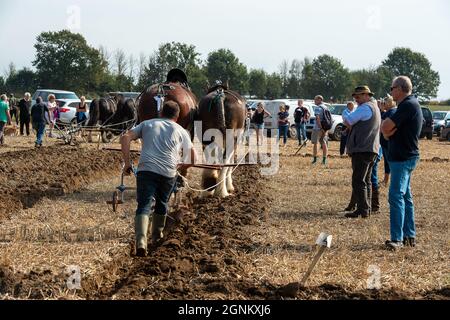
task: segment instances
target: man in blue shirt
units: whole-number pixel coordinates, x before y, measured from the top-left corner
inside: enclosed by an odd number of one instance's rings
[[[344,124],[351,128],[348,137],[347,146],[347,150],[352,160],[352,196],[356,200],[357,206],[356,211],[344,215],[349,218],[356,218],[360,216],[366,218],[370,216],[372,195],[371,184],[371,171],[380,148],[379,139],[380,133],[381,115],[378,108],[376,100],[373,99],[373,94],[367,86],[361,86],[356,88],[352,96],[358,104],[357,110],[345,117]]]
[[[323,98],[321,95],[317,95],[314,99],[315,105],[314,113],[316,118],[311,136],[311,142],[313,145],[313,159],[312,164],[316,164],[317,162],[318,147],[318,143],[320,143],[323,151],[323,155],[322,162],[325,166],[327,163],[328,148],[327,143],[328,131],[323,130],[321,124],[321,120],[324,115],[324,111],[327,107],[323,103]]]
[[[391,95],[398,105],[397,111],[391,117],[384,120],[381,127],[381,131],[388,142],[388,159],[391,172],[391,182],[389,190],[390,218],[390,226],[391,240],[386,242],[387,249],[394,250],[401,248],[405,245],[415,246],[415,240],[416,234],[414,216],[414,207],[412,194],[410,184],[412,173],[416,166],[419,160],[419,137],[422,126],[423,118],[422,112],[417,98],[412,93],[412,84],[410,79],[405,76],[401,76],[394,79],[391,88]]]

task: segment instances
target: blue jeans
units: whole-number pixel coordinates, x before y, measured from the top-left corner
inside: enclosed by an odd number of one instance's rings
[[[177,177],[170,178],[148,171],[141,171],[137,173],[137,200],[138,206],[136,211],[136,215],[149,215],[151,209],[152,199],[155,198],[155,214],[162,215],[166,215],[168,208],[168,203],[176,182]]]
[[[306,123],[296,123],[297,138],[300,144],[301,142],[307,139],[306,132]]]
[[[378,167],[380,161],[381,161],[383,154],[382,149],[380,146],[379,152],[372,169],[371,177],[371,181],[373,188],[378,189],[379,184],[378,177]]]
[[[278,139],[281,139],[281,136],[283,136],[283,143],[286,144],[287,142],[287,137],[289,126],[287,125],[280,125],[279,128],[279,135]]]
[[[411,177],[412,173],[416,166],[419,160],[419,156],[406,161],[400,162],[388,161],[391,169],[391,182],[389,190],[390,218],[391,241],[403,241],[403,238],[415,238],[416,235],[414,217],[414,207],[410,185]]]
[[[388,148],[386,147],[382,147],[382,149],[384,161],[385,174],[390,174],[391,170],[390,169],[389,163],[387,159],[388,153]]]
[[[36,130],[37,134],[37,137],[35,143],[38,145],[42,145],[42,142],[45,131],[45,126],[46,126],[45,122],[34,122],[33,125],[33,129]]]

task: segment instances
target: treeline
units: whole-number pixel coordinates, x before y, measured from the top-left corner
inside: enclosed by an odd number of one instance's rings
[[[48,88],[68,90],[91,97],[102,96],[111,91],[141,91],[151,84],[164,81],[167,73],[170,69],[176,67],[186,71],[191,87],[197,96],[202,96],[207,84],[219,80],[229,84],[231,88],[243,94],[262,99],[267,99],[296,97],[310,98],[320,93],[328,100],[342,101],[349,99],[349,94],[356,85],[367,84],[378,96],[385,96],[389,91],[393,77],[397,75],[409,75],[413,81],[415,94],[422,100],[429,100],[436,96],[440,83],[439,73],[433,70],[429,61],[423,53],[414,52],[408,48],[395,48],[379,66],[352,71],[345,67],[339,59],[325,54],[312,59],[306,58],[302,60],[282,61],[277,72],[269,73],[261,69],[249,69],[229,49],[220,49],[209,53],[204,61],[195,46],[176,42],[162,44],[148,57],[142,54],[138,57],[128,55],[121,49],[110,52],[104,47],[96,48],[90,47],[82,35],[63,30],[58,32],[43,32],[36,38],[36,56],[32,64],[36,70],[25,68],[17,70],[12,62],[8,67],[4,77],[0,77],[0,91],[21,94],[26,91],[33,91],[37,88]]]

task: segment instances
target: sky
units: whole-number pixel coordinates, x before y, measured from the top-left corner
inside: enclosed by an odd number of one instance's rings
[[[103,44],[110,52],[120,48],[136,57],[143,53],[150,56],[160,44],[174,41],[194,45],[204,60],[209,52],[222,48],[230,49],[250,69],[262,68],[268,72],[278,71],[282,60],[313,58],[323,54],[329,54],[337,58],[351,70],[378,66],[395,47],[406,47],[425,54],[441,77],[441,84],[438,94],[438,99],[450,99],[450,1],[442,0],[348,0],[344,1],[320,0],[301,1],[297,0],[261,0],[257,1],[239,0],[216,1],[208,0],[166,0],[162,1],[124,0],[0,0],[0,40],[4,47],[0,51],[0,75],[5,72],[9,63],[13,62],[18,68],[31,66],[35,56],[34,44],[38,35],[44,31],[56,31],[67,29],[82,34],[90,46],[98,47]]]

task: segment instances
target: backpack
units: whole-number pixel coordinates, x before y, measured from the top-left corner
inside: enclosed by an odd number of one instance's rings
[[[320,120],[321,126],[324,131],[327,131],[331,129],[333,124],[333,120],[331,114],[329,110],[321,106],[324,112],[323,111],[323,116]]]

